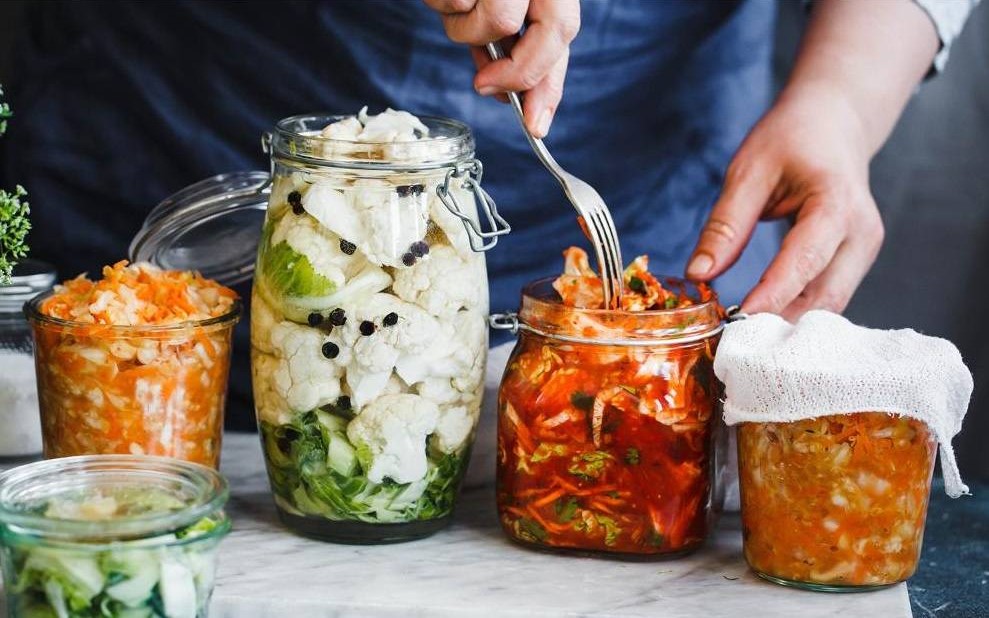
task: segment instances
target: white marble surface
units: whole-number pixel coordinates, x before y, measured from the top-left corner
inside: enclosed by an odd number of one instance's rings
[[[905,584],[875,593],[829,594],[798,591],[763,582],[748,571],[741,555],[741,537],[737,515],[723,517],[712,540],[700,551],[685,558],[655,562],[629,562],[558,555],[529,550],[510,543],[501,533],[494,512],[494,497],[491,485],[468,487],[462,495],[453,526],[428,539],[399,545],[373,546],[343,546],[313,541],[291,534],[278,523],[262,466],[260,445],[256,436],[227,435],[222,468],[232,484],[230,509],[235,529],[221,547],[220,566],[210,614],[212,618],[418,617],[509,616],[572,617],[582,616],[690,618],[870,616],[896,618],[911,616]]]

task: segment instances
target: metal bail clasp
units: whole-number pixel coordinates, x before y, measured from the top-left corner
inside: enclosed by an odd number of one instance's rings
[[[473,159],[467,162],[458,164],[447,172],[444,183],[436,188],[436,193],[446,208],[463,223],[470,243],[471,249],[476,252],[486,251],[497,244],[498,237],[511,232],[511,227],[506,220],[499,215],[495,202],[481,186],[483,166],[479,160]],[[482,230],[479,224],[463,210],[450,190],[453,180],[463,178],[460,188],[471,189],[488,222],[489,231]]]
[[[489,328],[496,330],[504,330],[509,331],[513,334],[517,334],[520,328],[520,324],[517,313],[513,312],[508,312],[504,313],[495,313],[488,316]]]

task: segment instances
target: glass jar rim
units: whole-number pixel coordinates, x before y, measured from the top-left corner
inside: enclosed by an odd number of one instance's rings
[[[413,141],[399,142],[367,142],[323,137],[319,133],[326,125],[357,116],[325,113],[311,113],[285,117],[276,123],[271,139],[272,155],[313,165],[330,166],[346,168],[397,171],[416,171],[445,167],[473,158],[475,149],[473,134],[469,126],[457,120],[445,117],[425,115],[416,117],[430,130],[430,135]],[[347,156],[327,157],[323,154],[328,147]],[[397,152],[399,156],[383,157],[381,153],[390,150]]]
[[[49,298],[55,294],[57,290],[50,290],[31,299],[24,304],[24,312],[29,322],[43,323],[67,329],[93,329],[112,334],[119,337],[135,336],[141,334],[162,334],[177,333],[193,329],[197,329],[232,326],[240,320],[243,309],[243,302],[239,299],[235,299],[229,310],[222,315],[198,320],[190,320],[173,324],[157,325],[122,325],[100,324],[70,320],[48,315],[41,311],[41,305]]]
[[[117,454],[87,455],[45,460],[20,466],[0,474],[0,522],[5,530],[20,536],[39,536],[49,540],[71,542],[85,541],[89,547],[95,542],[111,542],[164,535],[194,524],[203,518],[221,512],[229,496],[228,483],[218,472],[201,464],[165,457]],[[87,520],[54,518],[28,510],[29,503],[54,498],[60,492],[99,487],[101,481],[105,486],[118,487],[126,480],[138,487],[156,487],[170,492],[185,503],[181,509],[161,511],[114,519]],[[230,524],[221,521],[216,534],[225,533]],[[189,540],[202,540],[202,534]],[[170,544],[182,541],[171,539]]]
[[[599,345],[635,346],[679,344],[705,340],[721,332],[724,324],[722,313],[717,296],[713,291],[710,299],[682,307],[631,312],[619,309],[576,308],[564,305],[552,285],[555,276],[533,281],[523,287],[521,305],[518,318],[521,329],[546,337],[576,343]],[[680,278],[660,275],[656,277],[669,287],[678,287],[686,292],[698,293],[697,284]]]

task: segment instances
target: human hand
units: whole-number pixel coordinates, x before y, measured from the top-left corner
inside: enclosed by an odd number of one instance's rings
[[[727,270],[737,259],[747,243],[758,220],[791,217],[794,225],[783,240],[781,250],[740,307],[745,313],[772,312],[792,321],[814,307],[841,312],[876,258],[884,236],[883,225],[868,185],[868,164],[872,153],[862,123],[851,104],[832,89],[808,87],[786,93],[752,130],[729,165],[721,195],[712,210],[687,269],[688,279],[708,281]]]
[[[562,95],[569,54],[569,45],[580,28],[579,0],[423,0],[428,6],[440,13],[447,34],[452,41],[471,45],[471,53],[478,68],[473,87],[483,96],[500,95],[509,91],[524,92],[523,108],[527,129],[538,137],[546,137]],[[488,43],[501,40],[508,57],[492,62],[483,47]],[[525,30],[521,37],[517,36],[524,24]]]

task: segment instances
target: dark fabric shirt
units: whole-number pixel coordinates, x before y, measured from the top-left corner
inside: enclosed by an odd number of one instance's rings
[[[493,311],[515,308],[522,283],[559,271],[564,247],[583,242],[571,209],[555,182],[530,153],[509,108],[472,92],[473,65],[465,48],[447,40],[438,16],[417,0],[328,0],[321,2],[34,2],[14,64],[18,73],[6,89],[16,114],[3,145],[3,185],[19,182],[29,189],[34,213],[33,256],[54,262],[63,278],[124,258],[128,244],[150,208],[164,197],[203,177],[240,169],[268,169],[258,138],[280,118],[302,112],[354,113],[366,103],[373,114],[386,106],[466,121],[476,132],[478,157],[485,163],[485,185],[515,229],[488,256]],[[626,258],[648,252],[654,272],[680,274],[717,193],[730,156],[771,100],[770,58],[776,5],[770,0],[654,0],[584,0],[581,32],[573,43],[564,99],[547,143],[562,165],[597,188],[613,210]],[[761,227],[737,266],[717,284],[725,302],[737,302],[755,281],[779,244],[778,228]],[[232,426],[243,426],[249,414],[246,329],[242,329],[231,382]]]

